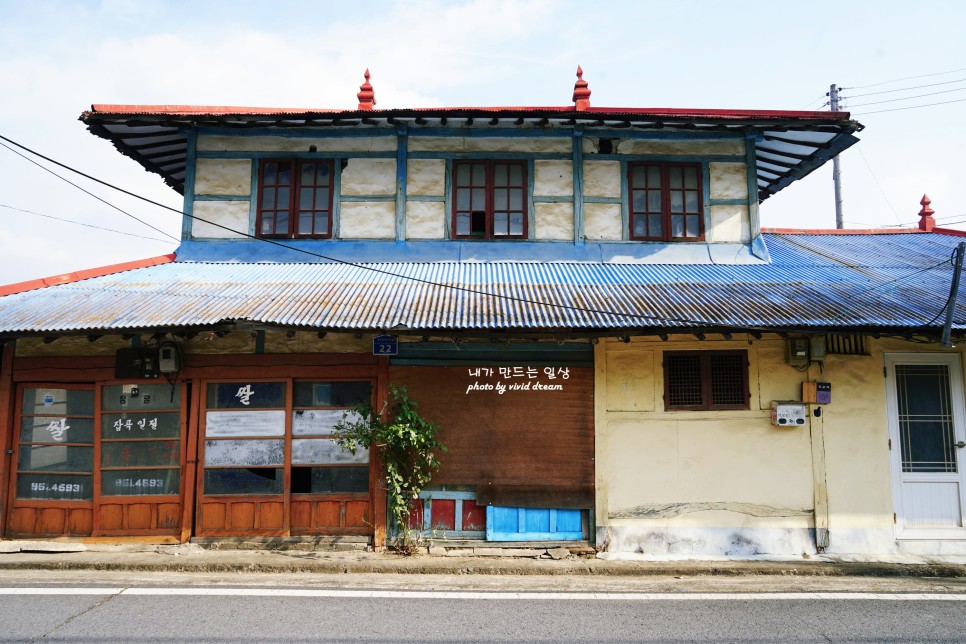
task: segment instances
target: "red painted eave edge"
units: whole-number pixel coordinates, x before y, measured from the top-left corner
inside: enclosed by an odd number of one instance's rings
[[[924,233],[928,232],[960,237],[966,237],[966,231],[961,230],[935,227],[930,231],[925,231],[918,228],[850,229],[805,229],[783,228],[768,228],[762,227],[761,233],[797,235],[872,235],[891,234]]]
[[[84,270],[0,286],[0,296],[4,296],[51,286],[73,282],[151,266],[173,262],[177,256],[173,253],[165,255]]]
[[[867,229],[806,229],[784,228],[765,228],[763,227],[760,232],[774,234],[803,235],[866,235],[889,234],[920,233],[926,232],[916,228]],[[935,228],[933,232],[938,232]]]
[[[348,110],[313,108],[279,108],[228,106],[151,105],[93,104],[90,112],[85,112],[81,118],[97,115],[194,116],[251,116],[266,115],[343,114],[371,118],[396,116],[402,113],[435,113],[443,115],[465,112],[485,112],[546,113],[581,115],[626,115],[671,117],[748,118],[782,118],[837,121],[850,118],[848,112],[769,110],[758,110],[654,108],[593,107],[578,112],[573,106],[506,106],[415,108],[384,110]]]

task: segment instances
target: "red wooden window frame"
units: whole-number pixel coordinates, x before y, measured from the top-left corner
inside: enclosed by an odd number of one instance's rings
[[[704,222],[702,165],[696,163],[648,162],[629,163],[627,172],[628,190],[629,238],[633,240],[656,241],[703,241],[705,237]],[[682,217],[684,235],[673,235],[673,226],[676,217]],[[682,170],[681,185],[671,186],[671,174],[678,169]],[[685,175],[689,170],[694,173],[695,187],[686,187]],[[696,206],[689,210],[687,206],[689,192],[695,193]],[[678,197],[681,204],[679,213],[675,204]]]
[[[665,411],[750,409],[750,399],[747,350],[722,350],[718,351],[668,351],[663,354],[664,388]]]
[[[260,161],[257,202],[256,236],[270,238],[328,238],[332,236],[334,172],[333,160],[318,159],[274,158]],[[289,169],[288,182],[281,181],[279,168],[286,163]],[[303,175],[309,166],[314,166],[314,172],[310,182]],[[320,215],[325,217],[325,225],[317,226]],[[280,221],[280,214],[284,214],[284,219]]]
[[[453,162],[452,177],[452,198],[451,237],[459,239],[528,239],[528,188],[527,165],[525,161],[499,160],[458,160]],[[485,204],[482,211],[473,208],[474,191],[482,191]],[[511,218],[515,215],[520,216],[522,225],[520,234],[511,234]],[[459,220],[461,216],[469,215],[469,233],[460,234]],[[519,191],[520,197],[519,207],[511,208],[510,193],[515,190]],[[520,183],[511,182],[511,167],[520,168]],[[469,182],[462,182],[460,178],[460,168],[469,168]],[[506,207],[498,209],[497,204],[501,191],[505,191]],[[468,191],[470,199],[466,206],[461,208],[460,194]],[[506,179],[498,182],[498,170],[501,166],[507,168]],[[497,221],[498,215],[506,213],[506,222]],[[474,170],[475,166],[483,169],[482,178]],[[482,222],[473,220],[481,216]],[[506,232],[499,232],[499,226]]]

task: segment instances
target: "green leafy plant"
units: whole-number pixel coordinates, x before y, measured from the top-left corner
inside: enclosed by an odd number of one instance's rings
[[[386,405],[378,411],[370,404],[364,404],[345,414],[334,430],[341,436],[336,440],[341,446],[354,454],[361,447],[374,451],[382,461],[385,472],[388,514],[396,535],[397,545],[407,546],[412,540],[411,532],[407,527],[412,504],[439,467],[438,453],[446,451],[446,447],[438,440],[439,425],[417,414],[417,403],[409,397],[405,386],[390,385]]]

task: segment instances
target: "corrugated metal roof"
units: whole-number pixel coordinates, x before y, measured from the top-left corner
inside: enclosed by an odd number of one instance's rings
[[[407,126],[414,135],[422,128],[454,128],[459,131],[507,128],[532,132],[547,128],[580,128],[612,130],[614,137],[629,131],[666,133],[677,130],[698,137],[754,135],[759,200],[765,199],[809,173],[859,140],[852,135],[863,128],[845,112],[598,107],[576,110],[573,106],[553,107],[471,107],[376,110],[345,110],[167,105],[95,105],[80,117],[93,134],[110,140],[120,152],[134,159],[149,171],[160,174],[167,184],[184,193],[188,134],[201,128],[230,130],[243,137],[245,131],[278,131],[290,136],[293,131],[302,130],[308,136],[324,132],[350,129],[395,135],[397,126]]]
[[[772,263],[753,265],[687,265],[584,262],[392,262],[360,264],[328,263],[254,263],[177,261],[0,297],[0,335],[205,327],[228,323],[335,330],[555,332],[581,332],[659,329],[916,329],[929,322],[932,327],[947,298],[953,270],[949,258],[959,239],[936,233],[881,235],[765,235]],[[955,318],[966,323],[966,303],[960,303]]]

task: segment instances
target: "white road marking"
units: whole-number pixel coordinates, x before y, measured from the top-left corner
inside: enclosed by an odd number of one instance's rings
[[[966,601],[966,593],[897,593],[801,592],[751,593],[672,593],[534,592],[352,590],[261,588],[130,587],[126,588],[103,587],[0,587],[0,595],[105,595],[183,596],[353,598],[404,599],[517,600],[620,601],[695,601],[836,600],[917,601]]]

